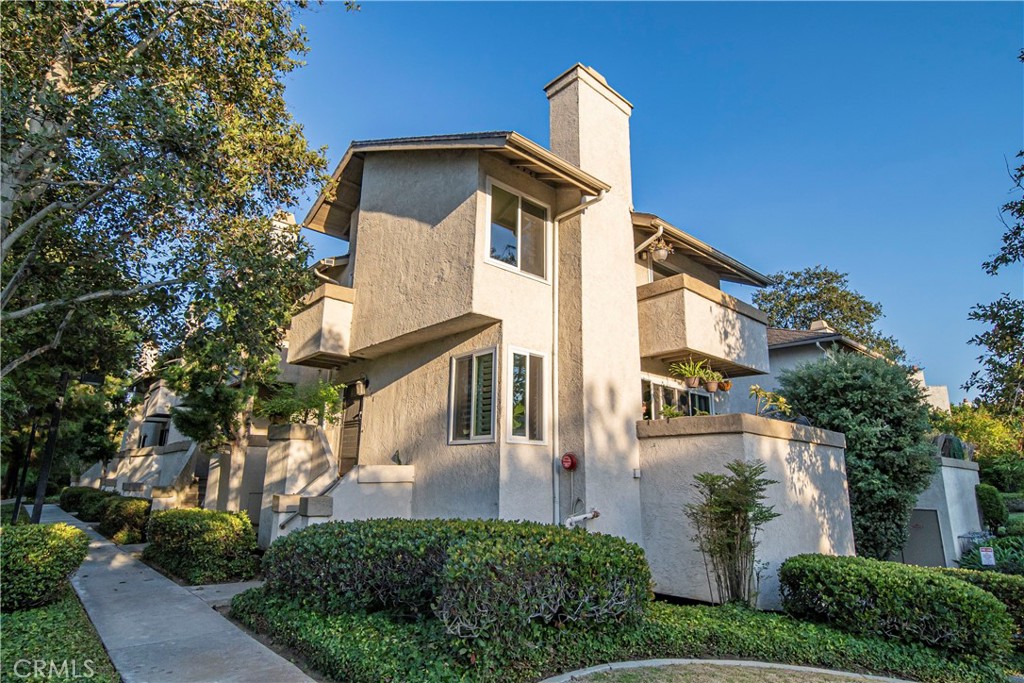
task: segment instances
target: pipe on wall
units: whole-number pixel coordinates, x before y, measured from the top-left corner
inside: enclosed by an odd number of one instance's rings
[[[552,432],[553,524],[560,524],[560,500],[559,485],[560,481],[559,470],[560,466],[559,441],[559,301],[559,223],[586,210],[606,197],[606,191],[602,189],[597,196],[584,200],[578,205],[555,216],[553,223],[552,315],[553,319],[552,332]]]

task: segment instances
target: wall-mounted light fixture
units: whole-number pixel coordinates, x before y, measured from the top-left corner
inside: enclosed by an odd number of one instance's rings
[[[667,260],[668,256],[674,253],[674,249],[664,238],[660,238],[648,247],[654,260],[658,262],[663,262]]]

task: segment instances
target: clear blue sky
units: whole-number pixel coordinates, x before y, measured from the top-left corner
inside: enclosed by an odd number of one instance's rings
[[[653,212],[766,274],[820,264],[849,273],[852,288],[885,307],[881,330],[898,338],[932,384],[948,384],[954,401],[964,397],[959,387],[976,366],[977,349],[965,343],[978,329],[965,318],[972,304],[1024,289],[1021,265],[997,279],[984,275],[979,264],[997,250],[1003,229],[996,209],[1011,197],[1006,163],[1024,144],[1024,68],[1015,59],[1024,42],[1024,5],[1017,3],[364,3],[361,13],[346,13],[341,3],[329,3],[301,15],[310,37],[308,65],[288,78],[287,102],[313,145],[327,145],[332,169],[353,139],[512,128],[546,146],[548,140],[547,103],[541,87],[578,60],[599,70],[635,107],[631,123],[635,206]],[[343,246],[316,235],[317,255],[326,257]],[[748,300],[752,291],[737,286],[729,291]]]

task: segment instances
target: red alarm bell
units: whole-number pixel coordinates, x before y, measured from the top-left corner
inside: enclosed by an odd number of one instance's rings
[[[575,470],[578,464],[577,456],[574,453],[568,452],[561,457],[561,464],[563,468],[568,471],[572,471]]]

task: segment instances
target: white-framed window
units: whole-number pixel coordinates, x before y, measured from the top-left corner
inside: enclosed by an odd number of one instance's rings
[[[509,187],[488,178],[487,188],[488,198],[487,260],[493,264],[547,281],[549,207]]]
[[[509,348],[509,376],[507,384],[509,388],[507,438],[508,442],[525,442],[542,444],[546,442],[545,388],[547,383],[545,374],[546,358],[545,354],[530,351],[523,349]]]
[[[495,438],[496,350],[492,348],[452,358],[451,366],[449,417],[449,443],[493,442]]]

